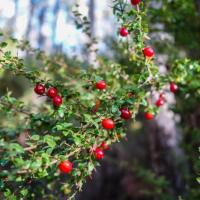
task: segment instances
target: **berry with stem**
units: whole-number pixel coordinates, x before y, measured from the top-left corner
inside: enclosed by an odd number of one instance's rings
[[[154,116],[151,112],[146,112],[144,116],[145,116],[145,119],[150,120],[151,120],[155,117]]]
[[[154,55],[154,50],[150,47],[145,47],[144,49],[143,47],[143,52],[144,56],[148,58],[152,58]]]
[[[162,91],[159,96],[159,98],[164,99],[165,99],[165,95]]]
[[[165,102],[163,98],[159,98],[156,102],[156,106],[159,107],[163,105],[164,105]]]
[[[105,129],[109,130],[114,128],[115,126],[114,121],[111,119],[105,118],[107,119],[103,119],[101,123],[104,129]]]
[[[104,153],[102,149],[100,148],[96,148],[95,152],[95,156],[97,160],[99,160],[103,158],[104,157]]]
[[[107,86],[105,81],[102,80],[96,83],[96,89],[102,90],[106,89],[106,85]]]
[[[126,120],[130,119],[132,117],[132,113],[130,112],[128,108],[122,108],[120,109],[121,115],[120,114],[121,118],[125,119]]]
[[[170,90],[172,93],[176,93],[178,90],[178,86],[173,82],[171,82],[170,85]]]
[[[108,150],[109,148],[106,142],[104,142],[106,141],[102,142],[100,147],[104,150]]]
[[[59,107],[62,103],[62,97],[58,95],[54,97],[53,97],[52,101],[53,101],[54,106]]]
[[[45,86],[42,84],[37,84],[34,89],[35,93],[39,95],[43,95],[45,92]]]
[[[64,160],[66,161],[62,161],[59,165],[58,168],[59,166],[60,171],[67,174],[71,172],[72,168],[72,163],[68,160]]]
[[[56,88],[52,87],[48,89],[47,94],[50,98],[52,98],[58,95],[56,94],[58,93]]]
[[[121,30],[119,31],[120,35],[120,36],[125,37],[127,37],[129,33],[127,29],[128,28],[123,27],[119,29]]]

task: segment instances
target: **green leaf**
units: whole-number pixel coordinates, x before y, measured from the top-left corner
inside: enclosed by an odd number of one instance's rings
[[[38,177],[42,178],[43,177],[48,176],[48,173],[46,169],[41,169],[41,167],[38,173]]]
[[[0,48],[4,48],[7,47],[8,44],[5,42],[1,42],[0,44]]]
[[[68,123],[64,122],[64,123],[57,124],[56,127],[58,131],[66,130],[68,128],[73,126],[73,124],[72,123]]]
[[[146,107],[148,104],[148,103],[144,98],[141,102],[141,106],[142,105]]]
[[[40,137],[39,135],[35,135],[31,136],[31,139],[35,141],[37,141],[41,138]]]
[[[2,159],[0,161],[0,166],[4,167],[9,161],[10,160]]]
[[[63,106],[60,106],[58,110],[58,114],[60,118],[63,118],[64,116],[64,110]]]
[[[27,196],[28,192],[28,190],[24,188],[20,191],[20,193],[23,197]]]
[[[77,136],[74,136],[73,138],[76,145],[80,145],[81,143],[81,138]]]
[[[91,174],[95,167],[93,163],[91,162],[89,162],[88,165],[88,174]]]
[[[30,169],[36,170],[40,168],[42,165],[42,161],[38,159],[36,160],[30,164]]]
[[[11,51],[8,51],[4,53],[4,56],[6,59],[10,59],[11,57]]]
[[[196,179],[199,184],[200,184],[200,177],[199,177]]]
[[[118,106],[114,105],[112,105],[111,109],[112,113],[115,113],[119,111],[119,110]]]
[[[55,138],[53,136],[49,135],[45,135],[43,139],[44,142],[48,144],[49,147],[54,148],[56,145]]]
[[[1,190],[4,186],[4,183],[2,179],[0,179],[0,188]]]
[[[20,145],[16,143],[10,143],[8,147],[9,150],[15,153],[24,153],[24,148]]]

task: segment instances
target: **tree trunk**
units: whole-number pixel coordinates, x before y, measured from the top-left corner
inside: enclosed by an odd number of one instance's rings
[[[60,0],[56,0],[54,5],[53,12],[53,16],[54,16],[52,24],[52,44],[54,50],[56,47],[56,37],[57,23],[57,19],[60,7]]]
[[[90,0],[89,3],[89,13],[88,13],[90,21],[90,27],[92,36],[96,35],[95,34],[95,4],[94,0]]]
[[[45,2],[43,6],[42,4],[42,7],[39,13],[38,18],[39,26],[38,31],[39,29],[38,42],[38,46],[41,48],[45,47],[44,46],[45,41],[45,37],[42,32],[42,28],[44,24],[45,20],[45,16],[47,9],[47,5]]]
[[[32,29],[32,20],[34,16],[35,4],[34,0],[31,0],[30,3],[29,12],[28,23],[26,31],[25,36],[27,40],[30,38],[30,34]]]

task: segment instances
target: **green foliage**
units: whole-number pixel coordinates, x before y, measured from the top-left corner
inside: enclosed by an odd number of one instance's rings
[[[37,60],[38,67],[33,66],[28,68],[24,59],[17,56],[15,52],[9,50],[7,40],[1,35],[0,52],[0,69],[4,74],[7,70],[15,76],[22,76],[29,80],[34,88],[35,83],[42,83],[47,88],[56,87],[63,99],[63,105],[56,109],[48,99],[43,102],[38,106],[15,99],[10,92],[0,98],[0,111],[5,118],[0,128],[0,186],[3,192],[3,199],[24,199],[51,198],[50,192],[54,187],[55,181],[59,184],[59,189],[72,200],[76,193],[81,190],[86,178],[92,174],[98,163],[94,156],[93,150],[105,140],[109,145],[118,141],[125,136],[126,128],[126,122],[121,119],[119,109],[124,106],[129,108],[133,114],[133,122],[139,113],[150,111],[155,115],[159,112],[158,108],[149,102],[154,91],[159,91],[168,86],[171,81],[176,82],[179,86],[181,95],[186,99],[191,94],[199,99],[199,86],[200,66],[198,62],[193,62],[188,60],[176,61],[168,74],[164,75],[159,74],[158,68],[151,59],[144,57],[142,50],[146,45],[148,39],[146,19],[146,10],[143,2],[135,10],[126,1],[113,1],[113,12],[116,16],[120,25],[128,29],[130,36],[129,40],[122,41],[123,49],[132,68],[113,61],[105,62],[102,58],[98,60],[100,66],[97,70],[89,66],[87,70],[80,70],[77,66],[74,70],[67,66],[65,56],[59,55],[53,58],[38,50],[33,49],[28,42],[20,41],[10,38],[9,41],[17,50],[34,53],[33,60]],[[161,193],[168,184],[162,176],[155,180],[155,176],[152,172],[139,170],[138,176],[143,177],[145,181],[157,187],[157,195]],[[58,171],[58,164],[64,160],[70,160],[73,164],[73,171],[68,175],[64,175]],[[78,12],[74,11],[75,16],[81,18],[76,23],[90,38],[89,27],[89,21]],[[101,120],[105,118],[110,118],[114,120],[116,127],[112,130],[108,131],[102,128]],[[103,91],[95,90],[95,83],[103,79],[107,84],[107,89]],[[97,41],[91,39],[92,45]],[[128,93],[135,94],[129,98]],[[44,182],[47,189],[42,187]],[[97,102],[101,105],[97,107]],[[23,141],[18,140],[23,137]]]
[[[194,58],[198,58],[199,57],[199,53],[198,53],[200,37],[199,36],[199,25],[200,27],[199,18],[199,12],[196,5],[198,1],[188,0],[189,1],[180,0],[172,1],[165,0],[161,1],[161,3],[157,1],[160,6],[151,7],[148,10],[150,18],[150,20],[152,24],[156,23],[160,23],[164,24],[163,31],[166,31],[170,33],[174,36],[175,41],[175,45],[173,43],[173,49],[174,47],[175,46],[180,47],[180,48],[185,50],[188,54]],[[152,26],[152,31],[156,32],[157,31],[161,31],[156,28]],[[165,45],[164,50],[168,44],[167,44],[165,42]],[[193,52],[192,54],[189,52]],[[158,42],[159,43],[162,41]],[[163,47],[162,50],[163,52]]]

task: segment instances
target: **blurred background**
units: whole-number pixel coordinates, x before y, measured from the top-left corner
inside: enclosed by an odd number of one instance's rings
[[[112,5],[112,0],[104,1],[95,1],[81,0],[77,1],[73,0],[27,0],[8,0],[7,2],[0,0],[0,28],[9,33],[12,33],[16,38],[29,40],[33,46],[44,49],[45,51],[54,52],[59,49],[70,55],[76,55],[78,54],[81,59],[81,52],[80,54],[81,47],[87,39],[76,27],[74,24],[74,16],[72,12],[73,7],[77,4],[80,6],[78,10],[82,14],[89,17],[92,23],[92,33],[99,38],[99,48],[104,50],[105,46],[102,39],[108,36],[112,36],[116,35],[115,26],[116,26],[111,7]]]
[[[78,199],[83,200],[168,200],[180,199],[200,200],[199,184],[196,180],[200,171],[200,165],[198,148],[200,140],[200,103],[189,98],[183,102],[179,96],[175,97],[171,94],[166,93],[167,104],[161,108],[159,116],[151,123],[145,122],[139,116],[136,122],[131,122],[127,124],[128,129],[127,138],[120,143],[112,146],[106,158],[102,164],[85,185],[83,192],[79,194]],[[120,63],[130,67],[129,62],[125,54],[123,54],[123,46],[118,45],[119,39],[117,36],[119,26],[112,14],[112,0],[102,1],[86,0],[0,0],[0,30],[8,35],[21,39],[29,40],[31,45],[35,48],[39,48],[52,55],[55,55],[61,52],[65,54],[67,66],[72,68],[78,63],[84,69],[88,61],[85,50],[85,45],[88,41],[88,37],[79,29],[77,29],[75,17],[72,12],[75,4],[79,4],[79,12],[88,17],[91,21],[90,28],[92,35],[97,38],[98,42],[95,47],[99,49],[98,56],[106,60],[112,59]],[[186,57],[198,60],[200,55],[200,0],[154,0],[145,2],[148,8],[148,20],[151,40],[150,44],[153,46],[156,52],[156,61],[161,73],[167,73],[175,59],[182,59]],[[26,99],[30,99],[34,95],[30,91],[30,85],[23,79],[17,78],[12,76],[8,73],[0,73],[0,95],[4,95],[7,90],[11,90],[16,97]],[[29,56],[23,55],[30,67],[34,64]],[[59,199],[65,199],[61,195]]]

